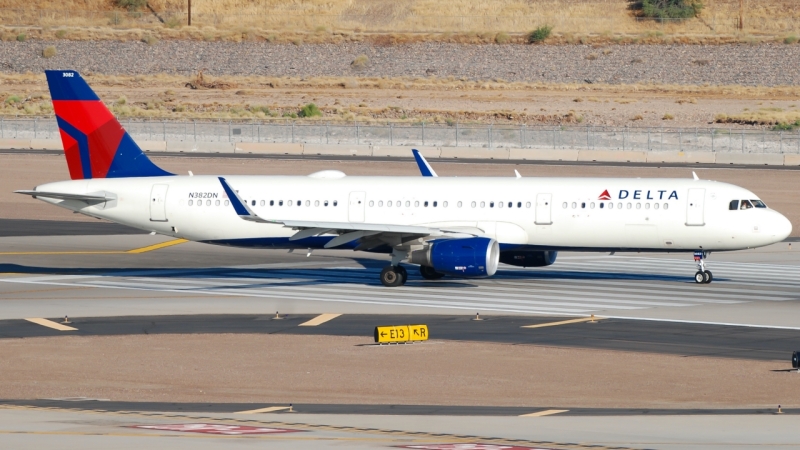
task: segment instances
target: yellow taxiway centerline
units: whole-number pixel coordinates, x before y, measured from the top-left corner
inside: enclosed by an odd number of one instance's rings
[[[274,407],[269,407],[251,410],[243,411],[236,412],[235,414],[251,414],[268,413],[291,409],[287,405],[286,407],[280,406],[272,406]]]
[[[79,329],[61,324],[47,319],[41,318],[26,318],[27,321],[43,326],[57,330],[62,331],[76,331]]]
[[[138,254],[152,251],[188,242],[186,239],[176,239],[157,244],[129,250],[125,251],[74,251],[52,252],[0,252],[0,255],[4,256],[17,255],[81,255],[104,254]]]
[[[299,326],[317,326],[329,321],[337,317],[341,316],[341,314],[334,314],[328,313],[326,314],[322,314],[308,321],[298,325]]]
[[[562,321],[531,325],[523,326],[520,328],[539,328],[546,327],[563,325],[577,323],[597,321],[603,319],[592,316],[593,317],[586,318],[574,319]]]
[[[568,411],[570,410],[543,410],[545,411],[541,411],[533,413],[520,415],[519,417],[542,417],[556,414],[563,413]]]

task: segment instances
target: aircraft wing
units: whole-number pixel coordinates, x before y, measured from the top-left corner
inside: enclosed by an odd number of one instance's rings
[[[362,242],[358,249],[369,249],[385,244],[399,245],[412,240],[433,236],[440,236],[450,238],[481,235],[482,231],[478,229],[460,227],[448,228],[429,227],[425,226],[336,222],[266,219],[257,215],[239,196],[223,177],[218,177],[236,213],[241,219],[257,223],[278,224],[298,231],[288,239],[292,241],[324,234],[338,234],[338,236],[326,244],[324,248],[332,248],[361,238]]]
[[[427,161],[417,149],[412,149],[413,155],[423,177],[439,177],[434,170]]]
[[[105,202],[111,200],[115,199],[104,195],[94,194],[76,194],[52,192],[47,192],[31,190],[18,190],[13,193],[15,193],[32,196],[34,198],[41,197],[68,200],[77,200],[89,203],[96,203]]]

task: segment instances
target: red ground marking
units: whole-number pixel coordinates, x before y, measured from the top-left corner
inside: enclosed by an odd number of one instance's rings
[[[537,447],[517,446],[473,443],[459,443],[457,444],[441,444],[419,445],[413,445],[399,446],[399,448],[427,450],[553,450]]]
[[[189,432],[224,435],[240,435],[263,434],[272,434],[298,432],[303,430],[258,427],[216,424],[208,424],[194,423],[192,424],[176,424],[154,425],[138,425],[129,427],[131,428],[180,432]]]

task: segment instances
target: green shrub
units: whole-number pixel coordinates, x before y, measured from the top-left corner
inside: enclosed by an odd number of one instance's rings
[[[164,26],[168,28],[176,28],[182,25],[183,22],[177,17],[172,16],[165,21],[164,22]]]
[[[22,102],[21,101],[21,99],[19,96],[15,95],[10,95],[10,96],[6,98],[5,103],[11,105]]]
[[[640,9],[644,17],[659,19],[686,19],[696,17],[700,12],[704,6],[699,0],[642,0],[633,2],[634,9]]]
[[[59,29],[61,30],[56,31],[55,35],[58,39],[62,39],[66,36],[67,32],[67,31],[63,29]]]
[[[504,32],[499,32],[495,37],[495,42],[498,44],[503,44],[507,43],[510,39],[509,35],[508,34]]]
[[[146,6],[147,4],[147,0],[116,0],[116,6],[127,9],[130,11],[136,11]]]
[[[797,42],[798,42],[798,37],[794,35],[790,35],[784,38],[784,43],[787,44],[793,44]]]
[[[793,131],[798,128],[800,128],[800,120],[798,120],[792,123],[779,123],[774,126],[773,126],[772,130],[775,131]]]
[[[159,41],[155,36],[151,35],[147,35],[142,38],[142,42],[143,42],[149,45],[154,45],[158,43]]]
[[[553,27],[545,25],[537,28],[531,32],[527,35],[527,39],[528,43],[533,44],[540,43],[546,40],[550,35],[553,29]]]
[[[301,108],[299,113],[299,117],[320,117],[323,115],[317,106],[313,103],[309,103]]]
[[[56,54],[56,48],[53,46],[49,46],[45,48],[44,48],[42,52],[42,56],[45,58],[50,58],[55,56]]]
[[[26,41],[27,37],[28,36],[24,33],[21,33],[16,36],[16,40],[20,42],[22,42]]]
[[[351,63],[351,67],[354,69],[358,70],[365,69],[369,64],[369,58],[364,54],[357,56]]]

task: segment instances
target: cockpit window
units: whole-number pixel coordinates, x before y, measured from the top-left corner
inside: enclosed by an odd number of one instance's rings
[[[739,200],[732,200],[729,205],[729,210],[738,210],[739,204]]]
[[[764,202],[760,200],[754,199],[755,200],[751,200],[752,204],[757,208],[767,208],[767,207]]]
[[[753,208],[753,205],[747,200],[742,200],[740,206],[740,210],[744,210]]]

